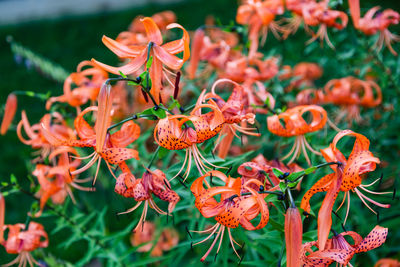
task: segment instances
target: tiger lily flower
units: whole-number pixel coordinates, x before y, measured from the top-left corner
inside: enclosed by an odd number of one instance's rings
[[[295,88],[310,87],[314,87],[314,81],[320,78],[323,73],[323,69],[319,65],[315,63],[306,62],[302,62],[295,65],[292,70],[291,66],[286,66],[286,73],[280,76],[280,79],[285,80],[290,78],[294,78],[290,83],[290,84],[286,90],[290,92]]]
[[[30,124],[25,111],[23,110],[21,113],[21,120],[17,126],[17,135],[20,141],[26,145],[30,146],[34,149],[39,149],[40,156],[39,160],[43,159],[49,155],[52,150],[52,144],[45,138],[45,134],[40,125],[44,125],[47,130],[54,136],[61,139],[75,139],[75,134],[71,128],[70,129],[61,114],[54,112],[50,114],[45,114],[42,118],[39,123],[30,126]],[[23,129],[27,137],[28,138],[24,138]]]
[[[268,130],[274,134],[279,136],[288,137],[296,136],[295,142],[292,148],[287,155],[282,158],[283,161],[293,155],[288,164],[292,163],[300,154],[302,150],[309,165],[312,165],[306,150],[307,147],[312,153],[320,155],[319,151],[316,151],[309,145],[304,136],[307,133],[318,131],[324,127],[327,121],[327,113],[322,107],[315,105],[305,105],[303,106],[299,106],[289,109],[278,115],[274,115],[267,118]],[[312,121],[308,124],[302,116],[308,111],[312,116]],[[281,125],[280,118],[284,121],[285,125]]]
[[[273,172],[273,168],[278,169],[284,173],[289,172],[289,173],[302,171],[304,169],[298,165],[294,163],[289,163],[291,164],[286,165],[281,162],[277,160],[268,160],[261,154],[260,154],[252,160],[252,162],[245,163],[241,165],[238,169],[238,173],[242,175],[242,180],[246,179],[246,177],[256,178],[254,176],[257,172],[261,174],[257,175],[263,179],[257,178],[262,182],[266,185],[265,188],[267,190],[271,190],[275,186],[279,184],[280,180]],[[270,184],[269,180],[266,182],[266,175],[268,175],[273,184]],[[300,191],[300,182],[296,189]]]
[[[341,162],[338,166],[330,165],[334,172],[323,177],[309,189],[303,197],[301,203],[301,207],[305,212],[310,212],[310,200],[313,195],[318,192],[327,192],[318,215],[318,246],[322,251],[325,247],[332,223],[332,219],[331,215],[334,203],[340,191],[345,192],[343,200],[338,209],[342,206],[347,198],[347,210],[344,222],[345,224],[350,208],[350,190],[356,193],[361,200],[372,212],[377,213],[367,204],[366,200],[380,207],[389,208],[391,205],[379,203],[364,195],[362,191],[372,194],[389,194],[392,192],[377,193],[366,189],[376,183],[379,179],[372,183],[367,185],[363,185],[361,175],[375,170],[377,164],[381,163],[379,159],[373,156],[369,149],[370,142],[366,137],[350,130],[345,130],[338,133],[333,140],[329,147],[321,150],[322,154],[327,162]],[[339,141],[346,136],[352,136],[356,138],[351,154],[346,158],[336,146]]]
[[[140,44],[144,45],[149,42],[147,36],[146,38],[146,33],[145,29],[141,20],[144,16],[136,16],[133,20],[129,27],[128,31],[121,32],[117,37],[116,41],[127,46],[136,45]],[[176,22],[176,15],[171,11],[165,11],[154,14],[151,18],[163,34],[166,33],[167,27],[170,24]]]
[[[303,244],[301,253],[302,255],[302,266],[311,267],[322,267],[329,266],[334,262],[338,263],[342,266],[351,266],[350,261],[353,257],[356,254],[369,251],[379,247],[385,242],[388,233],[388,229],[380,226],[376,226],[364,239],[357,233],[352,231],[344,232],[340,234],[335,233],[333,237],[327,241],[325,248],[319,247],[318,242],[314,241]],[[343,237],[350,236],[354,240],[354,245],[352,245]],[[311,250],[315,246],[320,249],[316,251]]]
[[[191,52],[191,58],[187,67],[187,72],[190,80],[199,77],[206,77],[214,68],[219,72],[223,72],[224,74],[228,62],[237,58],[241,54],[232,49],[238,44],[238,37],[233,33],[223,31],[219,29],[206,29],[200,28],[195,31],[193,38]],[[200,74],[196,75],[196,74],[200,61],[205,61],[208,63]]]
[[[374,82],[370,80],[364,81],[350,76],[343,78],[330,80],[324,87],[324,103],[332,103],[336,105],[340,105],[342,107],[342,111],[338,115],[335,122],[339,122],[343,117],[347,115],[347,120],[350,125],[353,119],[357,122],[361,121],[359,106],[369,108],[379,106],[382,100],[382,95],[381,88]]]
[[[138,203],[132,208],[124,212],[118,214],[126,214],[136,210],[144,201],[144,206],[142,214],[137,225],[133,231],[136,232],[139,228],[141,232],[143,229],[149,206],[155,210],[158,213],[162,215],[169,215],[174,210],[175,206],[180,199],[180,198],[176,192],[172,190],[169,182],[166,178],[166,176],[162,171],[158,170],[153,171],[147,170],[143,175],[141,179],[136,179],[129,169],[130,168],[123,162],[119,165],[122,171],[116,181],[115,192],[125,197],[133,197]],[[159,208],[154,201],[153,194],[162,200],[169,202],[168,213]]]
[[[374,266],[375,267],[400,267],[400,261],[399,261],[395,259],[387,258],[382,258],[384,259],[380,259]]]
[[[274,20],[276,15],[283,14],[284,10],[284,4],[282,0],[247,0],[243,4],[239,6],[237,13],[236,18],[237,23],[245,25],[249,25],[249,39],[251,43],[249,51],[249,58],[253,58],[256,54],[258,48],[259,40],[259,36],[260,32],[263,32],[263,38],[262,42],[264,44],[269,28],[275,36],[279,39],[278,31],[279,32],[283,30],[280,27]]]
[[[278,64],[278,60],[276,57],[272,57],[265,59],[261,59],[261,55],[257,55],[256,57],[250,58],[243,56],[238,57],[228,60],[223,70],[219,70],[219,78],[225,78],[230,79],[241,84],[247,80],[258,81],[263,81],[268,80],[274,77],[279,71]]]
[[[344,29],[347,25],[348,19],[347,14],[341,11],[333,10],[329,9],[328,5],[329,1],[325,1],[317,2],[312,1],[307,3],[302,6],[302,14],[304,21],[305,25],[310,26],[315,26],[320,25],[317,33],[312,33],[313,37],[306,43],[310,43],[314,41],[319,38],[321,42],[325,39],[328,45],[334,50],[334,45],[330,42],[327,32],[327,27],[333,27],[339,30]]]
[[[139,70],[147,61],[149,56],[153,56],[153,60],[149,70],[152,83],[152,87],[150,92],[153,96],[156,102],[159,103],[160,99],[167,99],[167,96],[164,96],[161,90],[163,77],[174,87],[173,83],[169,79],[165,71],[163,71],[163,64],[173,70],[179,70],[188,59],[190,57],[189,40],[189,36],[185,29],[180,25],[176,23],[173,23],[167,26],[167,29],[180,28],[183,32],[183,37],[178,40],[163,44],[163,39],[160,31],[153,19],[148,17],[141,19],[141,21],[145,29],[149,43],[146,45],[142,45],[126,46],[115,41],[105,36],[102,38],[103,43],[120,58],[126,58],[131,61],[122,67],[115,67],[109,66],[92,59],[93,62],[101,68],[111,73],[119,75],[121,71],[124,75],[129,75]],[[175,55],[183,51],[183,58],[181,59],[176,56]]]
[[[269,108],[274,109],[275,105],[275,100],[271,93],[267,91],[265,85],[261,82],[256,80],[248,79],[242,85],[244,91],[245,99],[245,105],[246,109],[252,113],[266,114],[269,112],[264,108],[254,108],[254,106],[262,106],[268,102]]]
[[[80,179],[70,173],[77,169],[81,162],[77,151],[74,148],[62,146],[64,147],[59,147],[50,153],[49,157],[49,161],[54,163],[54,166],[49,166],[41,164],[37,164],[35,169],[32,174],[37,177],[40,187],[39,193],[40,199],[40,211],[36,213],[36,217],[40,216],[47,201],[51,197],[54,204],[62,204],[64,201],[66,196],[69,195],[74,203],[76,202],[72,192],[71,187],[84,191],[94,191],[94,188],[89,188],[81,186],[80,184],[88,181],[92,178]],[[74,158],[71,162],[70,157]]]
[[[163,255],[163,251],[167,251],[178,244],[179,240],[179,236],[176,230],[172,229],[164,229],[161,233],[160,237],[155,245],[153,244],[155,240],[156,227],[153,223],[149,222],[144,222],[142,231],[133,232],[130,239],[132,246],[140,246],[136,251],[143,252],[151,251],[150,255],[153,257],[159,257]]]
[[[42,225],[38,223],[34,222],[30,222],[27,230],[25,225],[20,223],[13,225],[4,225],[5,203],[4,198],[0,193],[0,243],[5,249],[8,254],[20,254],[14,260],[9,263],[1,266],[7,267],[16,264],[19,266],[25,266],[28,264],[32,267],[35,265],[33,264],[39,265],[39,263],[34,259],[30,253],[38,248],[44,248],[48,246],[48,237]],[[4,237],[4,232],[8,229],[8,235],[6,240]]]
[[[392,33],[387,29],[391,25],[397,25],[400,20],[400,14],[392,9],[387,9],[382,12],[378,12],[380,8],[378,6],[371,8],[361,19],[360,10],[360,5],[359,0],[349,0],[348,3],[349,3],[350,11],[355,28],[361,31],[367,35],[373,35],[379,32],[379,38],[373,47],[379,52],[382,48],[384,43],[386,45],[392,54],[396,56],[397,54],[391,45],[393,41],[398,42],[400,41],[400,36]]]
[[[218,106],[224,118],[225,124],[221,131],[216,143],[216,147],[219,146],[219,157],[225,158],[228,152],[234,137],[235,136],[239,138],[236,133],[237,131],[243,134],[254,136],[260,136],[260,133],[254,133],[253,131],[258,130],[255,128],[244,127],[237,124],[240,123],[245,123],[247,122],[251,124],[255,123],[255,114],[251,113],[246,113],[244,105],[244,90],[242,86],[235,82],[231,80],[227,79],[218,79],[213,85],[211,89],[211,93],[205,94],[203,99],[213,98]],[[216,93],[216,87],[223,83],[230,83],[234,85],[232,93],[226,102]],[[222,137],[223,134],[226,134],[226,137]]]
[[[189,116],[185,115],[169,115],[165,118],[159,120],[154,130],[154,139],[159,145],[169,150],[177,150],[186,149],[186,153],[184,162],[180,170],[172,179],[178,176],[183,170],[187,166],[184,176],[185,181],[189,175],[192,162],[192,157],[200,173],[204,173],[211,168],[210,166],[218,168],[219,167],[211,163],[205,158],[197,147],[197,144],[202,143],[218,134],[221,130],[225,122],[223,114],[220,110],[215,102],[211,100],[206,104],[201,103],[204,98],[205,91],[204,90],[195,106]],[[202,114],[202,108],[208,108],[212,111]],[[193,124],[194,128],[187,126],[186,122],[190,122]]]
[[[240,245],[232,238],[231,229],[236,228],[240,225],[247,230],[255,230],[263,228],[268,222],[269,218],[269,212],[267,204],[264,200],[265,194],[260,194],[250,186],[255,184],[259,187],[263,184],[259,181],[254,179],[247,181],[242,187],[241,179],[228,177],[219,171],[211,171],[197,179],[192,183],[191,190],[196,199],[195,205],[203,216],[207,218],[214,217],[217,222],[213,227],[203,231],[191,231],[199,233],[210,233],[205,239],[192,245],[197,245],[208,240],[216,233],[216,236],[211,246],[200,261],[204,261],[210,253],[218,240],[220,241],[218,247],[217,254],[221,246],[225,230],[227,230],[231,245],[236,255],[240,258],[235,248],[234,243]],[[222,181],[225,185],[211,187],[209,182],[205,179],[209,177],[217,178]],[[250,222],[260,214],[261,216],[258,225],[255,226]],[[241,193],[245,191],[251,194],[241,196]],[[217,196],[221,196],[218,202],[216,199]]]
[[[16,112],[17,108],[17,98],[15,94],[11,93],[10,93],[7,98],[7,99],[4,111],[3,119],[1,124],[0,133],[1,135],[5,135],[8,129],[11,124]]]
[[[98,102],[98,106],[91,106],[82,111],[76,118],[74,122],[77,133],[80,138],[79,140],[73,139],[65,139],[57,137],[50,132],[44,124],[41,125],[45,138],[54,146],[91,147],[96,150],[89,156],[79,158],[82,159],[91,158],[89,162],[82,168],[72,171],[70,175],[76,175],[85,171],[97,162],[97,168],[93,183],[96,181],[100,166],[101,159],[104,159],[111,173],[113,174],[110,164],[118,164],[124,161],[132,158],[139,159],[138,151],[126,147],[138,138],[140,134],[140,127],[131,121],[124,123],[119,131],[112,134],[108,134],[108,128],[111,122],[111,117],[112,99],[110,86],[103,86],[99,93]],[[97,119],[94,127],[90,126],[84,118],[84,114],[97,111]]]
[[[58,102],[65,102],[72,106],[77,108],[79,115],[80,111],[80,106],[86,104],[89,100],[94,101],[96,100],[100,90],[102,84],[108,77],[108,73],[98,67],[93,63],[89,61],[82,61],[77,67],[77,72],[73,73],[65,80],[63,88],[64,94],[60,96],[54,97],[49,98],[46,104],[46,109],[49,110],[53,103]],[[73,84],[77,87],[73,89],[71,88]],[[86,67],[90,68],[82,69]]]

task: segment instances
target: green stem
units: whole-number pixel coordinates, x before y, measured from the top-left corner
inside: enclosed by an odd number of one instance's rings
[[[107,131],[111,131],[110,130],[119,126],[131,120],[135,120],[141,118],[145,118],[153,120],[157,120],[158,118],[154,115],[140,114],[138,115],[136,114],[123,120],[115,124],[110,126]]]
[[[160,149],[160,146],[158,146],[153,155],[147,168],[150,169],[154,161],[157,156]]]
[[[291,189],[288,187],[286,191],[287,191],[287,192],[286,196],[287,195],[289,199],[291,209],[292,208],[296,208],[296,206],[293,198],[291,193]]]

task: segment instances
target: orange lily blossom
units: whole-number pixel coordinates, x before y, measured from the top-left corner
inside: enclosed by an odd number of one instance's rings
[[[129,213],[135,210],[144,202],[144,206],[142,214],[136,227],[133,231],[135,232],[139,229],[143,230],[143,229],[149,206],[154,209],[157,213],[169,216],[174,209],[177,202],[179,202],[180,198],[176,192],[172,190],[169,182],[166,178],[166,176],[162,171],[158,170],[153,171],[147,170],[143,175],[141,179],[136,179],[125,162],[119,164],[122,171],[116,181],[115,192],[125,197],[133,197],[138,203],[132,208],[124,212],[118,214],[124,214]],[[153,194],[162,200],[169,202],[168,213],[161,210],[154,201]]]
[[[370,80],[366,81],[349,76],[344,78],[330,80],[324,87],[324,92],[323,103],[331,103],[341,106],[342,110],[336,117],[335,121],[339,122],[343,117],[347,115],[347,122],[351,125],[353,119],[357,122],[361,122],[361,119],[359,110],[359,106],[370,108],[380,105],[382,101],[382,94],[381,89],[378,84]]]
[[[183,31],[183,35],[182,39],[177,40],[164,44],[160,30],[152,19],[148,17],[146,17],[140,20],[143,24],[149,41],[147,45],[126,46],[115,41],[105,36],[102,38],[103,43],[120,58],[127,58],[131,61],[122,67],[112,67],[99,62],[93,59],[92,60],[95,64],[107,71],[116,74],[120,74],[121,71],[124,75],[129,75],[139,70],[147,61],[149,56],[153,56],[153,60],[149,70],[152,83],[152,87],[150,92],[154,97],[156,102],[159,103],[160,99],[168,99],[161,93],[163,76],[168,82],[169,79],[163,69],[163,64],[173,70],[177,70],[181,68],[184,63],[190,56],[189,44],[190,40],[189,36],[185,29],[180,25],[176,23],[173,23],[167,26],[167,29],[178,28]],[[183,58],[181,59],[174,55],[183,52]],[[170,83],[173,88],[174,86],[171,81]]]
[[[286,212],[285,217],[285,235],[286,249],[287,267],[296,267],[301,266],[300,255],[301,257],[302,239],[303,229],[301,216],[297,208],[298,207],[289,207]]]
[[[375,201],[364,195],[360,190],[373,194],[386,194],[391,192],[379,193],[366,189],[376,183],[379,179],[368,185],[362,185],[362,179],[361,175],[375,170],[377,164],[381,161],[373,155],[369,150],[369,140],[364,136],[349,130],[344,130],[337,134],[328,148],[321,149],[322,154],[327,162],[341,162],[338,166],[330,165],[334,172],[323,177],[308,190],[302,199],[301,207],[305,212],[310,212],[310,199],[316,192],[327,192],[318,215],[318,247],[322,250],[324,249],[332,223],[332,219],[331,215],[334,203],[340,190],[345,193],[343,200],[338,209],[342,207],[347,197],[347,210],[344,224],[346,222],[350,207],[350,190],[354,191],[368,208],[375,213],[377,213],[367,204],[366,200],[380,207],[389,208],[389,204],[382,204]],[[346,136],[352,136],[356,138],[351,154],[346,158],[336,146],[339,140]]]
[[[145,29],[141,21],[144,16],[136,16],[133,20],[129,27],[128,31],[121,32],[117,37],[116,41],[123,44],[127,46],[141,44],[146,44],[148,41],[145,34]],[[151,17],[160,30],[161,30],[162,34],[165,34],[167,29],[165,28],[170,24],[176,22],[176,15],[171,11],[164,11],[157,13],[152,16]]]
[[[274,134],[280,136],[289,137],[296,136],[295,143],[287,155],[282,158],[283,161],[293,155],[288,164],[292,163],[300,154],[302,150],[309,165],[312,165],[306,150],[307,147],[313,154],[322,155],[317,151],[315,151],[305,139],[304,134],[317,131],[323,128],[327,121],[327,113],[322,107],[315,105],[305,105],[303,106],[299,106],[289,109],[284,112],[277,115],[270,116],[267,118],[268,130]],[[302,115],[308,112],[312,115],[312,122],[307,123]],[[283,126],[280,121],[282,119],[286,125]]]
[[[361,19],[360,14],[360,0],[349,0],[348,3],[349,3],[350,11],[355,28],[361,31],[367,35],[373,35],[379,32],[379,38],[374,46],[378,52],[382,49],[384,43],[393,55],[397,55],[396,51],[393,49],[391,44],[393,41],[398,42],[400,41],[400,36],[392,33],[388,30],[388,26],[398,24],[400,20],[400,14],[392,9],[387,9],[382,12],[377,13],[380,8],[379,6],[374,7],[369,10]]]
[[[30,146],[35,149],[39,149],[40,156],[37,160],[43,159],[49,155],[52,150],[52,146],[49,141],[45,138],[45,134],[42,129],[41,124],[43,124],[48,131],[50,131],[52,135],[58,138],[75,139],[75,134],[71,128],[70,129],[61,114],[57,112],[54,112],[49,114],[45,114],[40,121],[40,123],[35,124],[31,126],[29,122],[25,111],[23,110],[21,113],[21,120],[17,126],[17,135],[20,141],[25,144]],[[28,138],[24,138],[22,129],[23,130]]]
[[[319,248],[317,240],[303,244],[301,253],[302,255],[302,266],[309,267],[324,267],[329,266],[334,262],[338,263],[342,266],[351,266],[350,261],[355,254],[366,252],[381,246],[386,240],[388,229],[380,226],[375,226],[373,230],[363,239],[358,233],[352,231],[344,232],[340,234],[335,233],[333,237],[329,239],[324,249]],[[343,237],[350,236],[354,240],[354,245],[352,245]],[[311,250],[315,246],[320,249],[316,251]]]
[[[90,147],[96,150],[88,156],[79,159],[91,158],[89,162],[83,167],[77,170],[72,171],[70,175],[76,175],[85,171],[97,162],[97,168],[93,183],[94,184],[96,180],[102,158],[104,159],[110,171],[114,176],[110,164],[118,164],[124,161],[132,158],[139,159],[138,151],[130,148],[125,147],[130,144],[138,138],[140,134],[140,129],[136,124],[131,121],[124,123],[119,131],[112,134],[108,134],[108,128],[111,122],[111,110],[112,106],[111,85],[104,85],[100,91],[98,99],[98,106],[91,106],[82,111],[75,119],[74,124],[80,140],[72,139],[63,139],[53,135],[43,123],[41,126],[46,139],[54,146]],[[90,126],[84,118],[84,114],[97,111],[97,118],[94,128]]]
[[[50,110],[50,108],[54,102],[65,102],[72,106],[77,108],[77,113],[80,114],[80,106],[86,104],[89,100],[94,101],[96,100],[101,87],[108,77],[108,73],[103,70],[90,61],[82,61],[77,67],[77,72],[71,74],[67,78],[64,83],[63,90],[64,94],[60,96],[54,97],[49,98],[46,104],[46,109]],[[75,84],[77,87],[72,90],[71,89],[72,84]],[[90,68],[83,69],[83,68],[88,66]]]
[[[320,2],[312,1],[303,5],[302,8],[302,14],[304,21],[305,25],[310,26],[315,26],[320,25],[317,33],[312,33],[313,37],[306,43],[310,43],[314,41],[319,38],[322,42],[325,39],[328,45],[334,50],[334,45],[330,42],[327,31],[327,27],[333,27],[339,30],[343,29],[347,26],[348,18],[345,12],[335,10],[331,10],[328,5],[330,1],[325,1],[325,0]]]
[[[240,56],[241,53],[232,49],[238,44],[238,38],[235,34],[223,31],[220,29],[210,28],[212,29],[207,28],[209,34],[206,37],[206,29],[200,28],[195,31],[193,38],[191,52],[191,58],[187,70],[189,78],[193,79],[196,77],[207,77],[213,69],[223,72],[227,66],[227,62],[235,59]],[[195,75],[200,61],[208,61],[201,74]]]
[[[32,267],[35,265],[33,264],[39,265],[39,263],[34,259],[30,253],[38,248],[44,248],[48,246],[48,238],[43,226],[41,224],[34,222],[30,222],[27,230],[25,225],[20,223],[13,225],[5,225],[4,222],[5,206],[5,202],[4,198],[0,193],[0,243],[5,249],[7,253],[12,254],[20,254],[14,260],[9,263],[1,266],[7,267],[16,264],[19,266],[25,266],[28,264]],[[4,234],[5,230],[8,230],[8,235],[7,239],[4,238]]]
[[[142,231],[133,232],[130,239],[132,246],[136,247],[145,243],[147,243],[146,245],[139,247],[137,251],[142,252],[146,252],[151,250],[150,255],[153,257],[159,257],[163,255],[163,251],[167,251],[177,245],[179,241],[179,236],[176,230],[172,229],[164,229],[161,233],[161,235],[157,241],[155,245],[154,244],[155,239],[156,235],[156,227],[153,223],[149,222],[145,222]]]
[[[260,194],[250,185],[263,186],[261,182],[255,179],[251,179],[242,185],[241,178],[234,178],[228,177],[224,174],[218,171],[211,171],[198,178],[192,183],[191,190],[196,199],[195,205],[201,214],[207,218],[214,217],[217,222],[213,227],[203,231],[191,231],[199,233],[210,233],[205,239],[192,245],[197,245],[208,240],[216,233],[216,236],[211,246],[201,259],[201,262],[205,260],[219,239],[220,240],[217,251],[218,253],[221,246],[224,233],[226,229],[228,233],[231,245],[236,255],[240,258],[234,246],[234,243],[238,244],[232,237],[231,232],[231,228],[236,228],[240,225],[247,230],[255,230],[263,228],[268,222],[269,218],[269,212],[267,203],[263,200],[266,194]],[[224,186],[210,186],[211,180],[209,182],[205,179],[209,177],[212,178],[217,178],[225,184]],[[250,222],[259,215],[260,213],[260,220],[258,225],[255,226]],[[251,195],[240,195],[245,192]],[[216,199],[217,196],[221,196],[218,202]]]
[[[16,112],[17,108],[17,98],[15,94],[11,93],[10,93],[7,98],[7,99],[4,111],[3,119],[1,124],[0,133],[1,135],[5,135],[8,129],[11,124]]]
[[[37,177],[40,187],[39,193],[40,199],[40,211],[36,214],[36,218],[40,216],[47,201],[50,197],[55,204],[62,204],[64,201],[66,196],[69,195],[74,203],[76,202],[72,192],[71,187],[84,191],[94,191],[93,187],[87,188],[78,184],[87,182],[92,178],[80,179],[70,173],[80,166],[81,161],[76,157],[80,157],[78,153],[74,148],[62,146],[57,148],[49,154],[49,162],[54,162],[54,166],[49,166],[41,164],[37,164],[35,169],[32,174]],[[70,162],[70,157],[75,158]],[[72,157],[68,154],[74,155]]]
[[[400,261],[399,261],[395,259],[387,258],[383,258],[376,262],[377,263],[373,266],[376,267],[400,267]]]
[[[258,41],[260,32],[263,32],[263,38],[262,42],[264,44],[269,28],[275,36],[279,39],[278,32],[282,31],[279,25],[273,21],[276,15],[283,14],[284,10],[284,4],[282,0],[246,0],[239,7],[237,11],[236,20],[239,24],[249,24],[249,39],[251,43],[249,51],[249,58],[253,58],[256,54],[258,48],[259,40]]]
[[[257,130],[257,128],[242,127],[237,123],[247,123],[254,124],[255,120],[255,114],[246,112],[244,104],[244,88],[237,83],[228,79],[218,79],[213,85],[211,89],[211,93],[205,94],[203,99],[214,99],[224,117],[225,123],[217,140],[215,147],[219,146],[219,150],[218,157],[225,158],[231,145],[234,136],[241,138],[235,133],[237,131],[243,134],[260,137],[262,134],[253,132]],[[234,87],[232,93],[226,102],[216,93],[216,87],[223,83],[231,83]]]
[[[269,111],[264,108],[260,108],[267,103],[270,109],[274,109],[275,105],[275,100],[271,93],[267,91],[266,87],[262,82],[251,79],[247,79],[242,85],[244,90],[245,98],[245,106],[248,111],[252,113],[263,114],[267,114]],[[253,107],[258,106],[260,107]]]
[[[195,107],[192,111],[189,116],[185,115],[169,115],[165,118],[159,120],[154,130],[154,138],[159,145],[170,150],[177,150],[186,149],[185,159],[181,168],[177,174],[172,179],[178,176],[186,166],[186,170],[184,174],[184,181],[189,176],[192,163],[192,157],[200,173],[204,173],[211,169],[210,166],[218,168],[219,167],[211,163],[205,158],[197,147],[197,144],[202,143],[218,134],[221,130],[225,122],[223,114],[215,103],[211,98],[206,105],[201,103],[204,98],[205,90],[204,90],[198,100]],[[212,111],[202,114],[202,108],[208,108]],[[188,126],[185,122],[192,122],[194,129]]]

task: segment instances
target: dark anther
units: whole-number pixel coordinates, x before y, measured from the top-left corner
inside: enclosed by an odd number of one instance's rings
[[[190,243],[190,244],[192,252],[194,251],[193,246],[193,242]]]
[[[257,133],[260,133],[258,126],[255,126],[255,127],[257,131]]]
[[[282,201],[285,200],[285,194],[282,194],[278,195],[278,200]]]
[[[213,176],[211,172],[210,175],[210,184],[213,185]]]
[[[179,109],[181,113],[184,113],[185,111],[186,110],[182,107],[179,108]]]
[[[185,228],[190,238],[192,239],[192,235],[191,235],[190,231],[189,231],[187,226],[185,226]]]
[[[342,220],[340,216],[334,211],[331,212],[336,216],[341,220]]]
[[[164,183],[169,190],[171,190],[171,188],[169,184],[167,183],[165,179],[164,180],[163,179]]]
[[[303,211],[303,215],[306,216],[312,215],[311,214],[305,211]]]
[[[341,226],[344,232],[347,232],[347,229],[345,227],[343,223],[342,222]]]
[[[216,253],[214,258],[214,262],[215,262],[218,255],[218,253]]]
[[[241,133],[240,137],[241,141],[241,146],[243,146],[243,135]]]
[[[138,116],[136,114],[132,116],[132,119],[138,119]]]
[[[213,150],[211,150],[211,153],[214,160],[215,160],[215,156]]]
[[[180,179],[178,179],[181,184],[186,188],[188,188],[186,184],[184,183],[183,178],[180,174],[178,177]]]
[[[231,166],[226,173],[226,175],[228,175],[232,169],[232,166]]]
[[[263,192],[265,188],[264,187],[263,185],[260,185],[259,190],[261,192]]]
[[[395,189],[394,187],[393,192],[392,200],[394,200],[396,195],[396,187]]]
[[[153,109],[156,111],[159,109],[159,106],[156,105],[156,107],[155,105]]]
[[[172,222],[174,226],[175,225],[174,214],[171,214],[172,218]]]
[[[343,163],[338,161],[337,163],[336,161],[337,166],[339,167],[343,166]]]
[[[178,71],[176,75],[174,92],[173,98],[176,99],[177,99],[179,91],[179,85],[181,74],[182,73]]]
[[[233,195],[226,200],[231,201],[233,201],[234,197],[235,198],[239,196],[236,194]]]
[[[379,180],[379,184],[378,185],[380,186],[382,182],[383,178],[383,174],[382,172]]]
[[[142,80],[140,76],[138,76],[135,81],[138,85]]]
[[[378,210],[376,213],[377,219],[377,223],[379,223],[380,219],[380,215]]]

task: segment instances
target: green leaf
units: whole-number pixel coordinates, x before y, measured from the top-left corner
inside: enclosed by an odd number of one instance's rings
[[[18,182],[16,176],[13,174],[11,174],[10,178],[10,182],[13,184],[18,184]]]
[[[170,97],[173,102],[172,103],[169,107],[168,110],[170,110],[170,111],[174,109],[175,107],[180,108],[181,106],[179,102],[171,96],[172,97]]]
[[[282,192],[284,192],[286,190],[287,186],[285,182],[281,182],[280,181],[279,186]]]
[[[304,170],[304,173],[307,175],[312,173],[316,171],[314,170],[317,170],[317,167],[313,166],[313,167],[308,168]]]
[[[284,174],[282,171],[276,168],[273,168],[273,172],[276,177],[278,177]]]
[[[161,119],[166,118],[167,114],[166,116],[166,111],[163,109],[159,107],[158,106],[156,110],[156,107],[155,107],[151,108],[151,110],[152,114],[156,116]]]
[[[127,79],[128,78],[125,74],[120,71],[119,72],[122,77]]]

